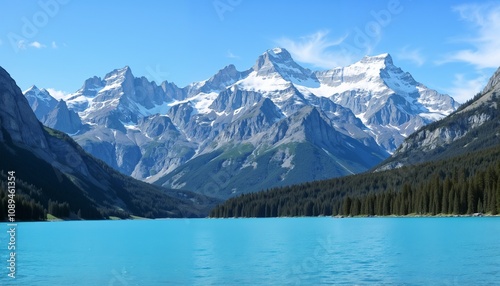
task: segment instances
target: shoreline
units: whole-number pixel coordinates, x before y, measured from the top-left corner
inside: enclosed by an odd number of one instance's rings
[[[345,216],[338,215],[336,216],[299,216],[267,217],[215,217],[193,218],[157,218],[151,219],[139,217],[134,216],[130,218],[122,219],[115,217],[99,220],[63,219],[54,217],[43,221],[24,221],[27,222],[56,222],[79,221],[118,221],[131,220],[135,221],[144,220],[174,220],[197,219],[254,219],[259,218],[263,219],[278,218],[332,218],[336,219],[353,218],[463,218],[472,217],[476,218],[487,217],[500,217],[500,214],[493,215],[489,214],[476,213],[474,214],[465,214],[460,215],[450,214],[439,214],[435,215],[425,214],[392,215],[382,216],[373,215]]]
[[[390,215],[384,216],[370,215],[348,216],[343,216],[339,215],[335,216],[331,216],[334,218],[454,218],[459,217],[457,218],[464,217],[500,217],[500,214],[492,215],[494,214],[473,213],[475,214],[463,214],[459,215],[453,214],[438,214],[434,215],[428,214],[419,214],[397,215]]]

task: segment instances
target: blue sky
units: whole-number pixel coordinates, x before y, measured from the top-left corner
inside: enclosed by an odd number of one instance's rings
[[[388,52],[392,55],[395,64],[413,75],[415,79],[434,89],[451,95],[462,102],[479,92],[500,63],[500,2],[387,0],[375,1],[344,1],[310,0],[306,1],[264,0],[119,1],[73,0],[44,0],[32,1],[0,0],[0,65],[11,74],[23,91],[33,84],[46,88],[59,95],[76,91],[82,86],[84,80],[95,75],[103,77],[108,71],[128,65],[136,76],[144,76],[157,82],[167,80],[181,86],[208,78],[225,66],[232,63],[240,70],[249,69],[262,52],[277,46],[287,48],[297,62],[308,68],[320,70],[351,64],[366,55],[375,55]]]

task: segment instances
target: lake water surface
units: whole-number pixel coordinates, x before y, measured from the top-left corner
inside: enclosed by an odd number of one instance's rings
[[[16,279],[8,277],[8,225],[3,223],[0,235],[0,285],[377,285],[500,285],[500,218],[364,218],[338,219],[326,218],[224,219],[191,219],[112,221],[89,221],[18,223],[16,229]]]

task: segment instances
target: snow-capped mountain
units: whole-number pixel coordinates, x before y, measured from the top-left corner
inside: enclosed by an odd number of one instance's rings
[[[116,126],[120,125],[119,121],[124,122],[130,122],[136,124],[139,118],[150,115],[160,113],[164,113],[167,109],[166,103],[172,100],[172,98],[168,98],[162,86],[158,86],[153,82],[149,82],[145,77],[135,78],[132,74],[131,70],[128,66],[121,69],[114,70],[106,75],[102,80],[97,77],[86,80],[83,87],[74,94],[69,95],[68,102],[69,107],[78,111],[83,121],[87,123],[100,125],[113,124]]]
[[[270,187],[362,172],[372,167],[387,157],[409,134],[428,123],[454,111],[459,105],[450,97],[436,92],[415,81],[410,74],[395,66],[389,54],[365,58],[352,65],[325,71],[312,71],[297,64],[285,49],[275,48],[262,54],[251,69],[240,72],[232,65],[223,68],[210,78],[181,88],[172,83],[164,82],[159,85],[144,78],[135,78],[129,67],[112,71],[103,78],[95,77],[86,80],[82,88],[66,98],[67,106],[78,113],[85,127],[73,137],[86,150],[122,172],[143,180],[175,188],[184,188],[224,198],[236,194]]]
[[[23,92],[23,93],[27,99],[29,104],[33,110],[37,118],[40,120],[55,107],[59,102],[53,97],[50,94],[46,89],[40,89],[34,85],[27,90]]]
[[[349,66],[315,73],[322,84],[319,88],[307,89],[312,93],[330,98],[336,103],[352,110],[356,117],[360,118],[380,145],[392,153],[406,137],[423,126],[447,115],[454,111],[459,105],[450,96],[442,94],[428,88],[424,85],[415,81],[411,75],[395,66],[389,53],[372,57],[365,57],[360,61]]]
[[[383,170],[395,168],[448,158],[490,148],[498,144],[500,137],[500,113],[498,107],[500,103],[498,95],[500,92],[500,67],[493,75],[481,93],[478,94],[472,99],[460,107],[457,111],[442,119],[426,126],[408,137],[400,146],[392,156],[379,165],[378,170]]]
[[[65,101],[61,100],[59,101],[52,97],[46,89],[39,89],[34,85],[27,90],[23,92],[24,95],[27,99],[30,106],[33,110],[38,120],[44,124],[44,125],[69,134],[75,134],[84,129],[84,127],[79,116],[75,111],[68,109]]]
[[[9,170],[15,171],[18,194],[16,201],[23,217],[29,217],[32,210],[40,209],[47,212],[50,201],[64,202],[71,214],[86,219],[100,219],[116,216],[128,219],[131,215],[147,217],[204,217],[217,201],[194,193],[178,190],[173,191],[148,184],[123,175],[88,154],[68,136],[61,132],[44,128],[37,119],[28,101],[7,71],[0,67],[0,145],[0,170],[3,174]],[[36,91],[36,86],[27,91],[43,99],[49,98],[43,90]],[[63,100],[57,105],[57,109],[64,109],[66,105]],[[41,219],[35,216],[29,219]],[[34,204],[39,207],[32,208]]]

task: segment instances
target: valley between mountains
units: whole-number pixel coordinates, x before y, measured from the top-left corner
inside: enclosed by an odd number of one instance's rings
[[[167,81],[161,83],[151,82],[144,77],[135,77],[129,67],[114,70],[102,77],[94,76],[84,81],[82,88],[58,101],[45,89],[33,86],[23,93],[5,70],[0,70],[0,154],[0,200],[6,205],[9,198],[7,183],[14,173],[17,189],[16,200],[21,220],[46,220],[48,214],[67,219],[194,217],[270,217],[278,216],[451,214],[498,213],[500,209],[500,137],[498,98],[500,71],[494,74],[482,92],[462,106],[449,96],[430,89],[394,64],[389,54],[366,57],[351,65],[324,71],[314,71],[301,67],[285,49],[277,48],[264,52],[249,69],[239,72],[233,64],[223,68],[210,78],[181,87]]]
[[[229,199],[211,211],[211,217],[269,217],[292,216],[381,216],[396,215],[400,216],[415,215],[419,216],[438,215],[497,215],[500,211],[500,113],[498,107],[500,103],[500,67],[482,91],[447,117],[425,126],[410,135],[390,157],[366,173],[272,189],[267,191],[244,195]]]
[[[150,82],[144,77],[135,77],[129,67],[114,70],[102,77],[95,76],[83,81],[80,89],[57,102],[46,90],[34,86],[23,92],[38,119],[45,125],[69,134],[84,150],[121,173],[152,184],[172,189],[186,190],[221,199],[270,188],[361,173],[374,167],[392,154],[408,136],[422,127],[454,112],[460,105],[451,97],[430,89],[396,66],[389,54],[366,57],[349,66],[323,71],[313,71],[298,65],[284,48],[269,49],[258,57],[253,67],[239,72],[234,65],[224,67],[208,79],[180,87],[169,81],[160,83]]]

